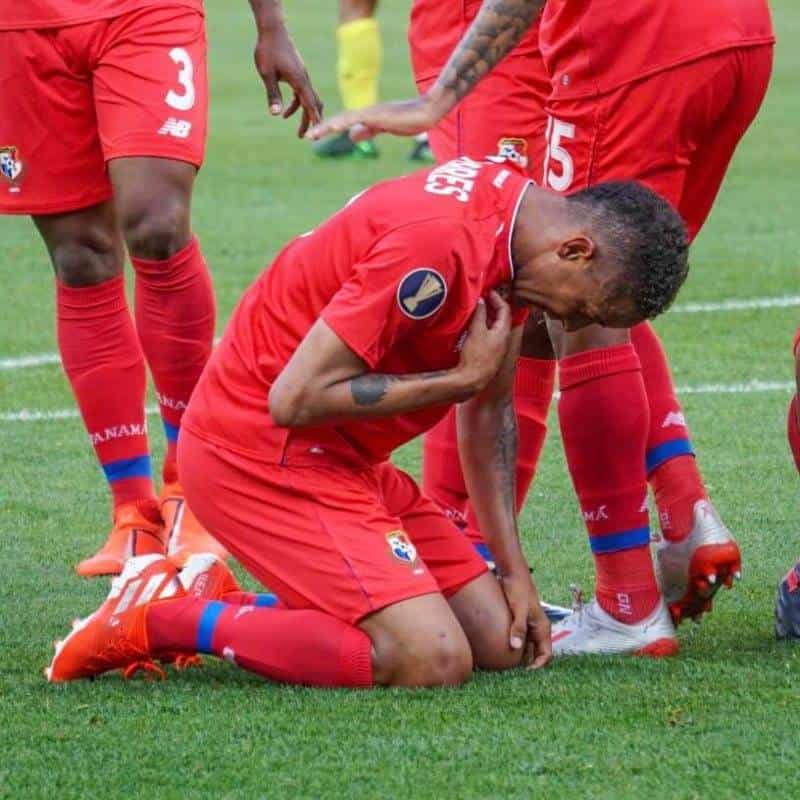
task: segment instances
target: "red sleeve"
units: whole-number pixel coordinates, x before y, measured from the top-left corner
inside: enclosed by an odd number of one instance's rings
[[[374,368],[392,346],[408,334],[429,326],[452,303],[457,301],[452,285],[459,279],[460,260],[454,243],[458,236],[451,221],[432,220],[395,229],[377,242],[364,259],[356,265],[350,278],[338,291],[321,313],[321,318],[370,368]]]

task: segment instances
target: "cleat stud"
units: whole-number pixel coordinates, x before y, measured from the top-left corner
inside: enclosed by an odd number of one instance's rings
[[[51,682],[52,678],[52,667],[49,666],[43,669],[45,677],[48,682]]]
[[[741,575],[741,570],[737,570],[733,575],[734,579],[738,581],[739,580],[741,580],[742,574]]]
[[[707,576],[707,580],[710,585],[712,585],[716,584],[717,578],[716,574],[712,573]]]

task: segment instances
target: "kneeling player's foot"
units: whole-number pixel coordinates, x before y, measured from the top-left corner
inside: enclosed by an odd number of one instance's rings
[[[779,585],[775,605],[775,634],[778,639],[795,640],[800,639],[800,561],[798,561],[787,574]]]
[[[409,161],[420,163],[434,163],[435,159],[430,146],[428,138],[426,134],[421,134],[415,137],[412,148],[408,157]]]
[[[378,150],[373,140],[369,139],[359,142],[353,142],[350,138],[348,131],[343,132],[316,142],[312,146],[313,153],[322,158],[332,158],[373,159],[379,156]]]
[[[676,625],[690,617],[698,622],[703,613],[711,611],[713,598],[721,585],[731,589],[735,580],[741,578],[741,555],[738,545],[709,500],[700,500],[694,505],[692,529],[686,538],[676,542],[662,538],[658,543],[656,553],[660,585],[673,620]]]
[[[174,567],[163,555],[147,555],[129,559],[120,575],[114,579],[107,600],[90,617],[74,621],[72,630],[63,641],[56,642],[54,659],[44,673],[50,682],[60,682],[95,676],[112,670],[123,669],[126,679],[140,669],[156,673],[163,677],[163,672],[155,663],[148,646],[145,619],[146,609],[154,603],[185,594]]]
[[[577,655],[612,655],[623,654],[653,657],[665,657],[677,654],[679,648],[673,625],[666,607],[661,600],[650,615],[637,623],[629,624],[618,621],[602,609],[595,599],[586,604],[578,600],[571,614],[553,627],[551,635],[554,656]]]
[[[153,500],[124,504],[117,507],[114,512],[113,528],[102,548],[94,555],[80,562],[75,568],[76,573],[83,577],[90,577],[120,574],[127,560],[133,556],[164,553],[163,525],[157,503]]]
[[[205,530],[186,503],[180,483],[172,483],[164,486],[161,495],[161,509],[166,535],[167,557],[179,568],[183,567],[193,554],[212,554],[224,559],[228,556],[226,549]]]
[[[224,600],[226,594],[233,592],[241,592],[241,587],[232,572],[228,567],[223,559],[212,553],[204,553],[191,556],[179,574],[180,581],[187,595],[209,600]]]

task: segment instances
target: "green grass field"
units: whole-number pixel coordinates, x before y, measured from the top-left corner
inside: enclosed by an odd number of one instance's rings
[[[20,421],[16,412],[73,409],[69,387],[56,363],[23,368],[14,358],[54,351],[52,279],[43,247],[26,219],[1,218],[3,311],[0,327],[0,553],[0,797],[431,798],[454,797],[788,797],[795,794],[800,650],[772,640],[773,587],[800,549],[797,481],[783,436],[791,370],[789,346],[800,312],[796,306],[687,313],[678,308],[657,324],[671,354],[677,383],[690,389],[684,402],[710,491],[745,551],[744,580],[699,627],[680,628],[681,656],[661,663],[607,659],[563,661],[538,674],[479,675],[464,689],[443,691],[321,691],[272,685],[219,662],[156,684],[112,676],[90,683],[50,687],[41,676],[55,638],[66,631],[70,618],[93,611],[107,590],[106,581],[79,581],[71,566],[98,545],[109,523],[106,490],[77,418]],[[195,223],[215,275],[222,326],[240,293],[284,241],[311,227],[369,182],[405,171],[408,142],[385,140],[377,163],[320,164],[293,135],[293,125],[266,119],[263,92],[251,64],[252,25],[246,3],[207,0],[211,46],[212,124],[208,157],[195,194]],[[694,248],[692,273],[678,304],[797,296],[800,241],[796,199],[800,157],[797,141],[800,118],[800,10],[792,0],[773,0],[780,43],[773,86],[759,120],[741,147],[714,213]],[[551,437],[522,521],[526,549],[546,598],[566,603],[570,581],[592,587],[591,559],[556,434]],[[333,50],[334,2],[288,3],[291,27],[329,111],[337,107]],[[386,47],[382,94],[399,98],[412,89],[405,47],[406,3],[384,3],[380,12]],[[417,471],[420,450],[415,442],[398,455],[402,465]],[[736,391],[754,379],[769,384],[756,391]],[[160,425],[151,424],[155,449],[161,450]]]

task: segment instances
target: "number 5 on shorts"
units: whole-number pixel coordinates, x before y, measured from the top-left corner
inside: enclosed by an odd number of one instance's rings
[[[169,51],[170,58],[179,66],[177,81],[184,90],[181,94],[170,89],[165,98],[166,104],[179,111],[188,111],[195,105],[196,95],[194,81],[194,68],[192,60],[189,54],[184,48],[176,47]]]
[[[544,166],[543,184],[559,192],[565,192],[570,186],[574,177],[574,164],[571,156],[561,143],[562,139],[575,139],[575,125],[549,116],[547,123],[546,135],[547,147]],[[559,172],[554,171],[551,167],[553,162],[557,162],[560,166]]]

